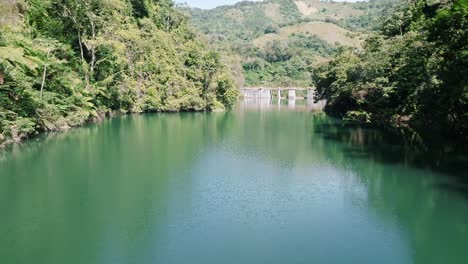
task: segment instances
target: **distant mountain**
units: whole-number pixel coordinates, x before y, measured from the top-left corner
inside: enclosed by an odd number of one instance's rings
[[[192,22],[208,39],[213,48],[223,53],[225,62],[229,65],[236,78],[238,85],[257,86],[261,85],[270,86],[310,86],[310,70],[316,65],[330,58],[340,46],[360,47],[363,37],[367,31],[372,30],[379,24],[379,19],[387,10],[393,6],[396,0],[373,0],[358,3],[311,0],[268,0],[261,2],[244,1],[231,6],[222,6],[209,10],[204,10],[196,8],[181,8],[190,17]]]

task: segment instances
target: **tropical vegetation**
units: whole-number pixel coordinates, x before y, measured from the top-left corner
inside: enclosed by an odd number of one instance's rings
[[[395,0],[373,0],[354,3],[316,0],[268,0],[259,2],[246,1],[230,6],[221,6],[211,10],[205,10],[185,7],[181,9],[190,16],[192,23],[206,35],[212,48],[222,53],[224,61],[231,69],[238,85],[282,87],[288,86],[309,87],[312,83],[311,73],[314,68],[333,57],[341,46],[359,48],[361,39],[378,24],[377,22],[388,9],[395,4]]]
[[[449,135],[456,135],[467,140],[468,126],[468,0],[412,0],[401,2],[384,21],[379,31],[368,37],[362,50],[342,48],[332,61],[316,69],[313,76],[318,92],[318,100],[327,99],[326,111],[331,114],[343,117],[349,121],[381,125],[410,126]]]
[[[162,111],[179,111],[220,110],[229,108],[236,102],[238,91],[228,70],[224,67],[219,54],[209,50],[204,42],[200,40],[197,31],[192,28],[183,14],[175,9],[172,0],[1,0],[0,8],[0,145],[44,131],[53,131],[81,125],[90,120],[116,114]]]

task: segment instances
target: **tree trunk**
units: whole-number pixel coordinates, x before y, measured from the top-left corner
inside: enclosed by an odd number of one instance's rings
[[[95,43],[92,43],[89,48],[91,52],[90,72],[89,75],[90,75],[90,79],[93,79],[94,71],[96,63],[96,50]],[[88,12],[88,18],[90,22],[92,31],[92,40],[95,41],[96,41],[96,31],[94,22],[91,15]]]
[[[47,71],[47,63],[45,63],[44,68],[42,80],[40,92],[40,97],[42,100],[43,91],[45,84],[45,79]],[[50,52],[51,51],[48,51],[47,56],[47,60],[48,60]]]
[[[2,70],[0,68],[0,85],[3,85],[4,83],[4,75]]]
[[[82,66],[85,74],[86,90],[88,90],[90,84],[89,71],[86,66],[87,63],[84,57],[83,42],[82,44],[81,33],[78,29],[78,40],[80,49]]]
[[[89,71],[87,67],[85,66],[87,63],[84,57],[84,52],[80,27],[80,23],[78,23],[78,21],[71,11],[64,5],[60,4],[64,11],[65,16],[68,16],[73,22],[74,23],[77,30],[78,42],[80,50],[81,60],[83,69],[85,74],[86,86],[86,90],[88,89],[89,85]]]

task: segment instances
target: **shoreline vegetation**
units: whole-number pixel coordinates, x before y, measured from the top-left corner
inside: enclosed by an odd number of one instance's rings
[[[259,2],[248,1],[207,10],[186,7],[181,10],[189,14],[194,25],[206,35],[214,49],[220,51],[232,71],[237,83],[243,83],[247,86],[315,86],[318,92],[316,100],[328,101],[325,111],[332,116],[342,118],[344,122],[388,129],[399,128],[412,130],[424,136],[430,135],[455,138],[460,142],[468,143],[468,0],[374,0],[352,3],[314,0],[268,0]],[[352,45],[357,40],[360,45]]]
[[[444,136],[454,137],[466,144],[468,140],[468,0],[411,0],[399,2],[388,16],[384,18],[380,29],[367,38],[362,50],[342,48],[331,61],[315,69],[313,76],[316,86],[318,100],[328,100],[325,110],[328,114],[342,118],[348,122],[371,124],[375,126],[410,127],[418,131],[429,131]]]
[[[0,21],[0,147],[43,132],[63,130],[81,125],[87,122],[118,114],[154,112],[201,111],[220,111],[231,108],[236,101],[239,93],[228,70],[223,64],[218,53],[209,50],[182,13],[176,10],[171,0],[150,1],[138,0],[82,0],[5,0],[0,3],[1,16]]]
[[[134,113],[196,111],[221,111],[232,108],[239,97],[239,87],[246,83],[251,68],[241,65],[226,52],[226,41],[232,41],[232,33],[216,21],[203,20],[208,24],[197,25],[200,19],[232,10],[228,6],[210,11],[192,10],[192,22],[206,35],[202,36],[190,26],[186,7],[177,9],[171,0],[152,1],[138,0],[73,0],[5,0],[0,3],[0,8],[5,15],[0,18],[0,147],[43,132],[64,130],[108,117]],[[360,16],[358,31],[366,34],[361,47],[336,46],[333,57],[305,70],[310,76],[306,86],[315,86],[317,90],[316,100],[327,100],[325,111],[328,115],[343,119],[343,124],[354,124],[377,127],[387,130],[401,129],[408,130],[422,140],[433,141],[446,136],[466,146],[468,139],[468,0],[415,0],[405,1],[373,0],[366,4],[374,11]],[[248,2],[232,6],[249,15],[252,8],[258,13],[262,5],[289,3],[286,14],[297,13],[289,0],[273,1],[260,3]],[[276,48],[268,49],[272,58],[285,58],[289,61],[293,56],[280,56],[285,48],[273,40]],[[214,37],[205,31],[209,23],[217,23]],[[301,51],[317,52],[317,46],[301,44]],[[341,22],[350,29],[356,18],[348,17]],[[288,27],[294,26],[295,20],[281,26]],[[213,37],[224,40],[216,44]],[[298,35],[292,34],[288,40],[295,39]],[[227,39],[220,37],[226,33]],[[340,6],[345,4],[329,3]]]

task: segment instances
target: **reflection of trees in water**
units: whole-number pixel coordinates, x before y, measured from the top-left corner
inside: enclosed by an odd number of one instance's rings
[[[102,258],[123,259],[155,252],[138,246],[139,240],[146,241],[145,245],[156,245],[151,240],[165,236],[156,234],[164,231],[169,224],[168,206],[171,195],[168,191],[175,172],[188,171],[196,160],[202,147],[216,143],[222,135],[226,116],[222,114],[181,114],[130,116],[111,119],[98,124],[61,133],[46,135],[20,145],[13,146],[2,154],[4,158],[0,162],[0,209],[3,213],[0,233],[3,237],[14,238],[14,243],[5,244],[7,240],[0,241],[0,255],[17,263],[20,255],[17,250],[30,253],[20,263],[31,262],[49,255],[78,256],[69,251],[83,248],[88,250],[86,254],[81,254],[75,262],[90,263],[99,262]],[[111,237],[127,233],[128,237]],[[186,184],[190,185],[190,177],[185,177]],[[102,245],[113,247],[103,250]],[[35,250],[41,244],[41,252]],[[101,254],[114,254],[107,257]],[[31,224],[41,228],[32,228]]]
[[[436,171],[452,178],[458,187],[453,191],[458,190],[463,194],[468,196],[468,166],[466,153],[463,153],[463,148],[451,142],[440,142],[436,145],[432,142],[428,142],[416,134],[411,131],[405,130],[396,130],[388,131],[356,126],[339,126],[332,124],[322,124],[314,129],[315,131],[330,142],[336,142],[343,146],[343,152],[350,156],[361,156],[371,160],[385,164],[401,164],[411,168],[422,169]]]
[[[464,194],[463,181],[466,177],[466,162],[456,154],[447,153],[447,148],[429,148],[419,137],[384,132],[369,128],[345,126],[321,113],[310,114],[295,110],[287,111],[287,101],[279,106],[267,103],[272,111],[251,111],[245,109],[228,113],[199,113],[161,114],[123,117],[104,121],[99,124],[36,139],[14,147],[0,162],[0,209],[4,214],[2,220],[4,230],[16,230],[10,237],[18,237],[17,245],[24,249],[34,248],[38,243],[33,237],[48,237],[48,233],[64,235],[51,238],[46,250],[65,251],[71,248],[62,242],[76,235],[75,228],[80,227],[84,237],[76,237],[76,248],[85,247],[81,244],[88,240],[96,250],[89,258],[98,256],[99,246],[106,239],[121,241],[127,239],[165,237],[154,233],[162,232],[170,224],[167,205],[171,195],[179,195],[167,193],[176,167],[178,172],[189,170],[203,151],[211,147],[230,146],[233,151],[254,153],[258,159],[286,163],[290,166],[311,166],[319,164],[330,164],[349,173],[365,188],[367,196],[356,199],[366,199],[367,207],[384,221],[397,221],[412,243],[415,263],[440,263],[438,256],[444,257],[444,263],[457,263],[456,258],[466,254],[468,209],[464,200],[456,200],[450,190],[457,190]],[[41,224],[41,230],[31,231],[17,230],[17,220],[26,220],[21,215],[30,215],[39,219],[49,219],[46,214],[52,213],[65,218]],[[128,255],[148,254],[148,249],[128,248],[123,244],[110,251]],[[132,235],[126,239],[107,237],[114,229]],[[57,164],[66,164],[68,175],[56,174],[54,169]],[[190,186],[191,177],[185,177],[186,186]],[[144,225],[153,225],[150,235]],[[101,201],[97,204],[86,204],[92,201]],[[140,194],[152,194],[148,198]],[[143,223],[134,219],[146,219]],[[298,99],[296,107],[302,106]],[[30,257],[39,257],[39,253]]]
[[[339,121],[329,118],[322,114],[309,114],[296,112],[273,111],[268,113],[241,111],[234,114],[235,122],[229,122],[226,139],[244,134],[238,148],[242,151],[255,151],[257,155],[273,162],[283,162],[295,166],[309,166],[326,163],[350,173],[357,182],[366,189],[366,203],[371,213],[375,213],[384,222],[388,221],[399,224],[405,236],[411,243],[415,263],[442,263],[438,257],[444,257],[446,263],[458,263],[461,257],[467,257],[466,247],[468,242],[468,210],[467,201],[450,192],[454,187],[463,188],[462,179],[466,174],[467,163],[456,152],[448,153],[438,148],[433,148],[413,134],[394,133],[363,127],[342,126]],[[346,196],[352,200],[356,193],[351,192]],[[304,138],[309,138],[310,142],[305,142]],[[466,194],[465,190],[461,189],[462,193]]]
[[[468,199],[466,184],[467,164],[458,152],[447,153],[439,148],[429,147],[413,135],[398,134],[360,127],[338,126],[330,124],[321,124],[315,128],[318,136],[324,138],[327,146],[323,153],[333,160],[338,161],[341,167],[354,173],[367,188],[369,208],[374,210],[383,219],[396,219],[407,235],[413,248],[414,263],[460,263],[468,258],[468,202],[464,199],[458,199],[460,194]],[[339,151],[331,149],[330,145],[339,146]]]
[[[384,222],[388,221],[399,224],[413,249],[413,256],[415,263],[442,263],[438,257],[444,257],[446,263],[458,263],[461,257],[467,257],[466,247],[468,242],[468,208],[466,200],[460,199],[451,191],[457,188],[462,194],[466,194],[462,180],[467,172],[467,164],[457,151],[447,152],[447,147],[435,148],[413,134],[398,133],[357,126],[344,126],[338,121],[319,113],[311,114],[285,111],[271,111],[267,113],[242,111],[232,114],[236,122],[229,122],[226,138],[231,138],[237,135],[244,135],[238,147],[242,151],[256,152],[258,157],[275,162],[281,162],[296,166],[310,166],[327,163],[350,173],[351,177],[367,190],[366,203],[371,213],[375,213]],[[356,193],[351,192],[346,196],[352,200]],[[304,138],[310,138],[309,142],[304,142]],[[364,199],[357,196],[358,201]]]
[[[254,152],[259,157],[275,162],[284,162],[292,164],[301,164],[306,166],[318,160],[324,161],[317,151],[311,151],[311,148],[323,148],[318,146],[323,142],[320,140],[314,140],[307,142],[303,140],[310,138],[310,133],[313,133],[313,127],[315,122],[320,122],[328,118],[322,113],[311,114],[298,111],[289,111],[286,103],[280,110],[268,111],[267,112],[242,110],[229,113],[231,121],[225,135],[225,140],[238,140],[235,145],[237,152]]]

